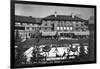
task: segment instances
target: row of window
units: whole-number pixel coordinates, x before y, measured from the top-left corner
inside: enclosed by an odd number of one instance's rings
[[[62,23],[60,24],[56,25],[58,26],[66,26],[68,24]],[[79,26],[84,26],[84,24],[79,23],[78,25],[77,23],[74,25]],[[21,23],[20,22],[18,22],[14,24],[18,25],[21,25]],[[47,26],[51,24],[45,23],[43,24],[46,26]],[[26,23],[22,23],[22,25],[26,25],[28,24]],[[68,25],[72,25],[70,22]],[[34,26],[38,26],[36,23]],[[29,24],[31,26],[34,24]]]
[[[74,29],[71,27],[57,27],[57,30],[69,30],[70,31]],[[27,30],[32,30],[37,28],[31,28],[27,27]],[[49,29],[47,28],[43,28],[44,29]],[[39,28],[39,29],[43,29],[41,28]]]
[[[65,24],[61,23],[63,24],[57,24],[57,26],[74,26],[71,24]],[[79,27],[82,26],[86,26],[83,24],[75,24],[75,26]],[[46,23],[42,25],[46,26],[52,26],[50,24]]]
[[[69,30],[70,31],[74,29],[71,27],[57,27],[57,30]]]
[[[28,25],[32,26],[34,24],[30,24],[24,23],[16,22],[15,25],[24,25],[24,26]]]
[[[38,28],[26,27],[27,30],[33,30]]]
[[[35,29],[44,30],[51,30],[53,28],[36,28],[28,27],[25,29],[30,30],[37,30]]]

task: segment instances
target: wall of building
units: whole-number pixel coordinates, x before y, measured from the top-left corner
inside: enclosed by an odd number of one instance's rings
[[[26,28],[23,30],[19,30],[19,35],[22,39],[26,38],[30,38],[32,36],[30,34],[34,35],[32,34],[34,34],[36,30],[42,31],[42,33],[45,32],[49,32],[53,31],[56,32],[54,31],[58,32],[62,32],[60,31],[67,32],[73,32],[78,31],[79,32],[86,31],[88,27],[85,25],[85,22],[77,21],[67,21],[61,20],[63,21],[59,20],[54,21],[56,20],[52,21],[54,20],[42,20],[41,22],[42,24],[41,25],[34,23],[36,24],[28,23],[15,22],[15,27],[22,27]]]

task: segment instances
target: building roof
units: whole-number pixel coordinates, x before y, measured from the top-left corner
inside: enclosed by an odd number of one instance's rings
[[[70,14],[70,16],[66,15],[56,15],[56,18],[55,15],[51,15],[49,16],[48,16],[42,19],[45,20],[60,20],[73,21],[86,21],[84,19],[74,16],[73,18]]]
[[[40,23],[41,19],[39,18],[34,18],[31,16],[27,17],[29,16],[23,16],[15,15],[15,20],[16,22],[20,22],[24,23],[22,22],[29,23]]]

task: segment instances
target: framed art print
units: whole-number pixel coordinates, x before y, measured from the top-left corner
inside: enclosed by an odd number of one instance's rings
[[[20,68],[33,67],[52,66],[66,65],[81,64],[96,63],[96,6],[92,5],[84,5],[72,4],[54,3],[41,2],[25,1],[13,1],[11,0],[11,68]]]

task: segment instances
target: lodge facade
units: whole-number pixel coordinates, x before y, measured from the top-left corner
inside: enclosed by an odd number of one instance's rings
[[[87,25],[86,25],[88,21],[80,18],[73,15],[68,15],[70,16],[64,15],[58,15],[54,14],[56,15],[51,15],[46,17],[42,19],[42,25],[47,26],[47,28],[45,28],[45,32],[48,31],[46,32],[51,31],[55,32],[55,30],[58,34],[59,36],[60,34],[61,33],[73,33],[77,35],[80,34],[82,35],[83,34],[89,35],[89,30]]]
[[[69,33],[73,33],[77,35],[81,35],[86,34],[84,35],[89,35],[89,30],[87,25],[85,25],[89,23],[87,23],[88,21],[89,20],[85,20],[81,18],[77,17],[73,15],[68,15],[70,16],[66,15],[59,15],[56,14],[52,15],[45,17],[41,19],[39,20],[41,21],[37,21],[36,18],[34,18],[30,16],[31,17],[21,16],[15,16],[15,38],[18,34],[18,37],[23,38],[21,39],[31,38],[32,34],[33,36],[34,34],[37,29],[41,32],[43,36],[46,36],[55,35],[57,32],[59,36],[64,36],[64,33]],[[66,35],[69,36],[68,34]]]

